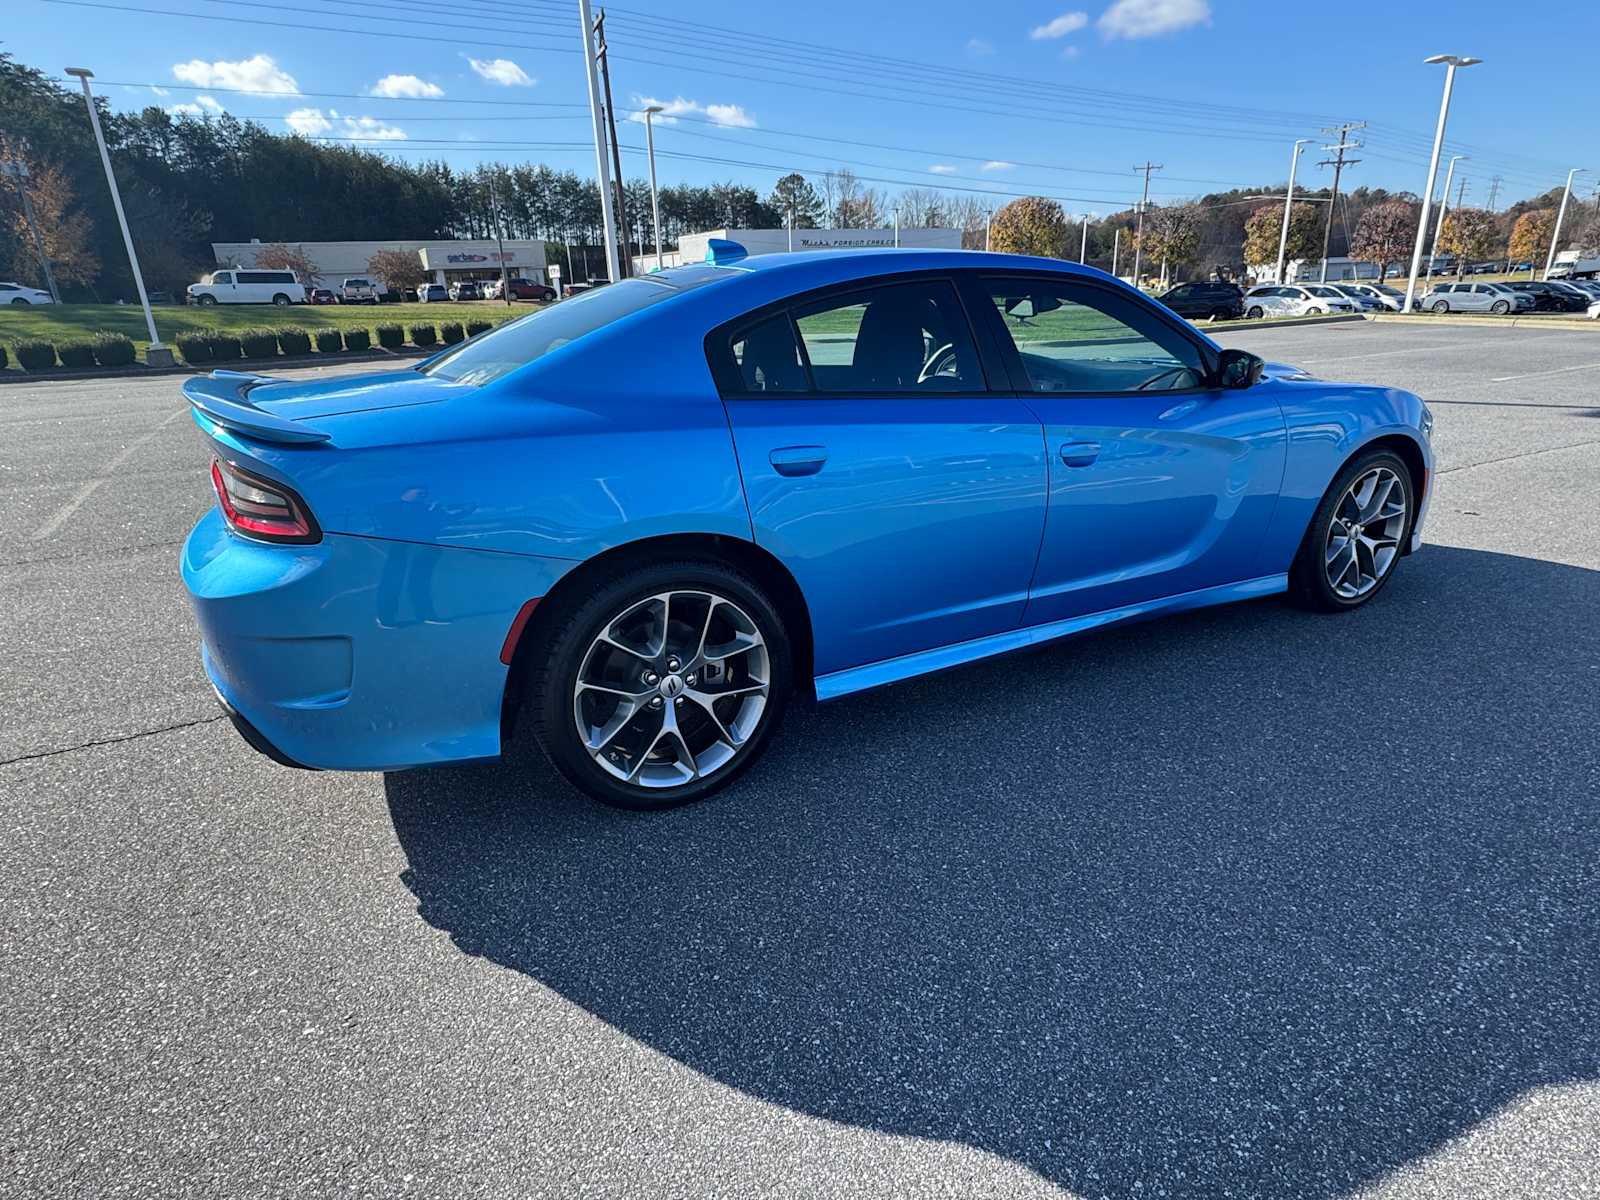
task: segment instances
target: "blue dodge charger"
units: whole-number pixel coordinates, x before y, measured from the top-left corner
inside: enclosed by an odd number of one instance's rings
[[[1165,308],[1099,271],[1050,260],[968,252],[892,250],[747,257],[725,242],[706,261],[600,288],[497,328],[405,369],[297,383],[220,370],[183,389],[210,448],[217,503],[190,534],[182,559],[212,685],[244,738],[282,764],[327,769],[386,770],[498,756],[521,720],[575,786],[611,805],[652,809],[694,800],[732,781],[761,754],[796,689],[824,700],[1116,623],[1279,592],[1312,611],[1343,612],[1371,601],[1419,541],[1432,468],[1430,410],[1407,391],[1327,382],[1216,344]]]

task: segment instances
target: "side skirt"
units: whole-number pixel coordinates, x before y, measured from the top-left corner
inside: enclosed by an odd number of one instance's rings
[[[1168,614],[1286,592],[1288,574],[1277,574],[1189,592],[1113,609],[1014,630],[818,676],[814,683],[819,702],[854,693],[1094,630]]]

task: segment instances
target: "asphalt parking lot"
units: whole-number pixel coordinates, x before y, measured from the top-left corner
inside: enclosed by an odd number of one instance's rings
[[[539,762],[378,776],[289,772],[250,752],[214,711],[176,571],[179,542],[210,498],[203,453],[171,379],[0,386],[0,1196],[584,1196],[1562,1197],[1600,1194],[1600,337],[1589,332],[1381,323],[1235,331],[1221,340],[1325,375],[1416,389],[1435,408],[1440,469],[1426,540],[1377,603],[1351,616],[1313,618],[1269,601],[1172,618],[797,712],[767,758],[730,793],[671,815],[628,816],[583,802]]]

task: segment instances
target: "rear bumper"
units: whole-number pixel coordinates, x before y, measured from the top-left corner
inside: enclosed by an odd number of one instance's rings
[[[500,750],[501,711],[508,669],[499,656],[512,623],[527,600],[545,594],[573,563],[559,560],[330,534],[314,545],[267,545],[234,535],[214,508],[196,525],[183,550],[182,573],[201,631],[204,667],[224,707],[245,739],[277,762],[320,769],[385,770],[497,756]]]

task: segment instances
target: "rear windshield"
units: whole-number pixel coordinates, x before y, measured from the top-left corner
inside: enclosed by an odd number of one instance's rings
[[[585,292],[501,326],[420,367],[425,374],[454,382],[482,385],[499,378],[606,325],[722,275],[681,276],[675,271],[654,276],[630,279]]]

